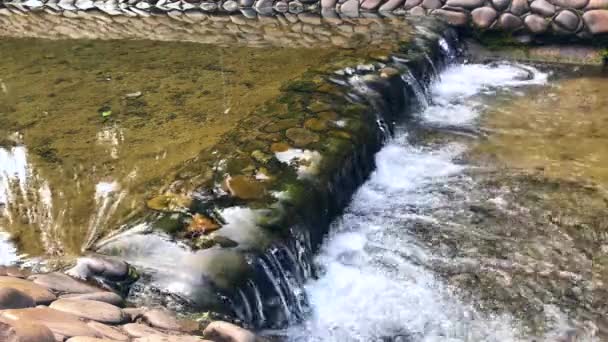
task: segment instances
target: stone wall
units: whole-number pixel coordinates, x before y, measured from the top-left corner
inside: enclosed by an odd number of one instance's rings
[[[199,12],[211,14],[240,12],[247,17],[266,16],[278,14],[299,14],[305,12],[315,12],[326,18],[357,17],[361,15],[389,17],[398,14],[410,14],[415,16],[432,15],[441,17],[453,26],[474,28],[480,30],[505,31],[528,35],[551,35],[577,37],[583,39],[588,39],[608,33],[608,0],[219,0],[211,1],[189,0],[97,0],[19,0],[5,1],[0,0],[0,14],[21,13],[26,11],[37,10],[54,13],[62,12],[69,17],[85,11],[98,10],[112,16],[143,17],[165,13],[172,17],[185,12]]]

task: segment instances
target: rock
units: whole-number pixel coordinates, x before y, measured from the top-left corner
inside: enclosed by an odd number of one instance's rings
[[[289,8],[289,6],[287,2],[283,1],[279,1],[275,3],[274,6],[275,11],[282,13],[288,12]]]
[[[510,4],[510,0],[492,0],[492,4],[495,9],[499,11],[502,11],[508,8]]]
[[[192,234],[206,234],[217,230],[222,227],[212,219],[201,214],[197,213],[192,216],[190,223],[187,228],[187,231]]]
[[[256,338],[254,334],[247,330],[233,324],[221,321],[216,321],[209,324],[205,329],[203,333],[204,337],[209,339],[216,340],[231,342],[255,342]]]
[[[5,310],[0,313],[0,319],[7,321],[16,322],[15,324],[29,323],[34,324],[44,325],[54,333],[52,334],[68,337],[80,336],[101,337],[101,335],[84,323],[76,316],[50,308],[40,306],[35,308],[19,309]]]
[[[388,12],[392,11],[400,6],[404,3],[404,0],[387,0],[381,7],[380,5],[379,11],[382,12]]]
[[[147,310],[146,308],[125,308],[121,310],[124,312],[122,313],[126,315],[128,320],[132,322],[142,317],[143,315]]]
[[[238,0],[239,7],[241,7],[248,8],[253,6],[255,2],[254,0]]]
[[[43,286],[51,290],[63,293],[76,293],[83,294],[81,293],[103,292],[104,290],[87,284],[81,281],[75,279],[65,274],[56,272],[45,274],[33,275],[28,278],[38,285]]]
[[[230,0],[225,2],[224,2],[223,6],[222,4],[223,9],[229,12],[234,12],[238,10],[238,3],[235,1]]]
[[[296,0],[297,1],[292,1],[288,3],[288,9],[290,13],[298,14],[304,11],[304,7],[302,3]]]
[[[165,212],[180,212],[188,210],[192,203],[192,199],[190,197],[176,194],[168,193],[154,197],[146,202],[148,208],[154,210]]]
[[[94,330],[104,337],[116,341],[128,341],[129,337],[118,329],[114,327],[97,322],[91,321],[86,324]]]
[[[15,289],[7,287],[2,287],[4,288],[0,288],[0,310],[9,309],[18,309],[23,308],[34,307],[36,303],[33,298],[26,293]]]
[[[539,14],[545,17],[550,17],[554,15],[556,10],[555,6],[547,1],[545,0],[534,0],[530,5],[532,12]]]
[[[509,11],[513,14],[517,16],[520,16],[524,14],[530,10],[528,3],[528,0],[512,0],[511,6]]]
[[[129,276],[129,266],[126,262],[111,257],[99,255],[90,255],[88,256],[79,258],[75,267],[68,271],[67,274],[82,279],[88,279],[92,276],[100,276],[110,280],[123,280]],[[184,204],[189,203],[189,198],[185,199],[181,199],[183,205]]]
[[[319,135],[315,133],[304,128],[291,128],[286,131],[286,135],[288,139],[289,139],[293,142],[295,146],[300,147],[304,147],[308,145],[319,141]]]
[[[498,24],[500,28],[502,28],[507,31],[513,31],[519,29],[523,24],[522,19],[510,13],[504,13],[499,17],[498,22]]]
[[[188,336],[184,335],[178,336],[156,335],[149,335],[149,336],[138,338],[133,341],[136,342],[214,342],[212,341],[206,340],[200,337],[196,336]]]
[[[366,10],[373,10],[377,8],[382,2],[382,0],[364,0],[360,7]],[[437,1],[439,0],[434,0]]]
[[[581,9],[587,6],[589,0],[551,0],[551,4],[552,3],[557,6],[564,8],[577,9]]]
[[[335,8],[336,3],[337,5],[337,0],[321,0],[321,7],[327,9],[331,9]]]
[[[275,122],[268,124],[263,128],[264,132],[271,133],[275,133],[283,131],[289,128],[291,128],[299,125],[299,120],[295,119],[286,119],[282,120],[279,120]]]
[[[451,25],[458,26],[464,26],[468,24],[468,17],[465,13],[453,11],[443,9],[433,10],[432,14],[437,15],[441,17],[445,20]]]
[[[427,14],[425,9],[421,6],[418,6],[414,7],[410,10],[409,11],[410,14],[414,16],[424,16]]]
[[[341,13],[345,13],[351,15],[357,15],[359,11],[359,1],[357,0],[347,0],[347,1],[343,3],[340,7],[340,11]]]
[[[422,0],[406,0],[403,7],[405,10],[409,10],[422,4]]]
[[[122,307],[124,304],[124,299],[119,295],[113,292],[93,292],[95,293],[79,294],[71,294],[63,295],[58,298],[63,299],[89,300],[102,302],[110,304],[115,306]]]
[[[550,21],[540,16],[535,14],[532,14],[525,17],[524,22],[527,28],[533,33],[538,34],[545,33],[549,27]]]
[[[608,33],[608,10],[592,10],[583,14],[583,19],[585,24],[589,30],[593,34],[601,34]]]
[[[590,0],[585,8],[585,10],[600,9],[608,9],[608,0]]]
[[[439,0],[423,0],[422,5],[425,9],[437,9],[442,7],[443,5],[441,1]]]
[[[226,237],[219,235],[214,235],[212,239],[213,239],[214,243],[218,244],[220,247],[225,248],[233,248],[238,246],[238,243],[235,241]]]
[[[216,11],[218,7],[216,3],[210,2],[204,2],[200,4],[200,8],[204,11],[211,12]]]
[[[108,339],[91,337],[81,336],[76,336],[78,337],[73,337],[68,339],[66,342],[111,342],[115,340]]]
[[[166,311],[158,309],[154,309],[146,312],[142,315],[143,320],[153,327],[168,330],[190,333],[198,330],[198,324],[194,321],[181,321],[176,318],[173,314]]]
[[[27,278],[31,273],[27,270],[14,266],[0,266],[0,276],[7,276],[21,278]]]
[[[447,6],[452,7],[460,7],[468,9],[471,9],[479,7],[483,5],[485,1],[483,0],[448,0],[446,3]]]
[[[27,322],[22,320],[16,321],[4,320],[0,320],[0,341],[17,342],[55,342],[55,337],[50,329],[43,325]]]
[[[47,304],[55,300],[56,296],[47,289],[39,285],[33,283],[27,280],[16,278],[4,276],[0,276],[0,288],[12,288],[22,292],[26,294],[32,298],[37,305],[41,305]]]
[[[263,184],[252,178],[241,175],[232,177],[232,176],[227,177],[225,183],[227,188],[232,196],[238,198],[246,200],[253,199],[258,199],[263,198],[266,194],[266,190]]]
[[[559,12],[557,16],[554,18],[554,22],[562,28],[566,30],[571,32],[576,31],[579,25],[579,18],[576,14],[569,10],[564,10]]]
[[[165,334],[153,328],[143,324],[134,323],[130,323],[123,326],[122,325],[122,329],[129,335],[133,337],[143,337],[151,335],[165,335]]]
[[[489,28],[495,20],[497,16],[497,12],[491,7],[481,7],[472,11],[471,13],[473,24],[478,27],[484,29]]]
[[[104,323],[113,324],[118,324],[123,322],[125,318],[120,308],[107,303],[90,300],[66,299],[58,299],[50,305],[50,308],[68,313],[80,317]]]

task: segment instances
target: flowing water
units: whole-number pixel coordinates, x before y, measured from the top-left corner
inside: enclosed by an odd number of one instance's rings
[[[377,169],[357,193],[343,216],[337,219],[316,260],[321,276],[305,285],[310,302],[310,316],[304,322],[280,333],[292,341],[462,341],[594,340],[602,321],[595,315],[605,311],[596,305],[602,295],[598,290],[592,298],[593,287],[604,287],[605,271],[596,266],[601,254],[593,251],[600,241],[585,245],[572,240],[583,240],[584,232],[572,230],[572,226],[585,224],[594,233],[587,242],[602,235],[606,228],[607,202],[604,173],[605,137],[592,123],[608,122],[598,92],[607,83],[604,77],[547,80],[551,74],[526,65],[504,63],[492,65],[457,65],[447,68],[431,85],[428,97],[420,100],[424,108],[417,116],[417,127],[402,127],[376,157]],[[587,112],[573,116],[572,107],[584,103]],[[562,215],[563,222],[542,220],[539,216]],[[562,154],[572,153],[576,157],[560,163],[558,148]],[[535,172],[546,164],[547,172],[541,177]],[[578,177],[582,184],[571,183],[571,176]],[[568,181],[554,177],[568,174]],[[575,197],[566,201],[564,191]],[[558,140],[555,130],[566,136]],[[570,141],[583,138],[583,145]],[[587,135],[589,130],[597,131],[597,135]]]

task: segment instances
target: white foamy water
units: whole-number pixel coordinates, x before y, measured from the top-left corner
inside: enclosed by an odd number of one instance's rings
[[[515,341],[519,339],[516,326],[510,316],[491,316],[477,312],[471,305],[460,301],[446,284],[429,267],[434,258],[431,249],[418,240],[414,232],[416,221],[437,221],[432,215],[422,214],[421,208],[441,208],[443,197],[435,195],[438,188],[447,187],[463,175],[464,166],[453,162],[467,147],[457,144],[429,147],[416,147],[409,143],[405,133],[397,133],[397,137],[376,155],[377,169],[355,195],[351,204],[342,217],[336,221],[316,260],[321,270],[321,277],[308,283],[306,289],[310,302],[310,316],[305,322],[284,332],[292,342],[315,341],[365,342],[386,340],[395,341]],[[432,102],[420,115],[421,120],[434,124],[472,126],[483,107],[476,96],[525,85],[545,83],[547,75],[527,66],[511,64],[492,65],[459,65],[448,68],[430,88]]]

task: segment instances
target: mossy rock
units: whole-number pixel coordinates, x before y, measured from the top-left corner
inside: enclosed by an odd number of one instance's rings
[[[285,120],[280,120],[269,124],[264,127],[264,132],[271,133],[275,133],[279,132],[284,131],[290,128],[299,126],[299,120],[297,119],[283,119]]]
[[[311,131],[304,128],[291,128],[286,131],[286,136],[293,142],[295,146],[300,147],[304,147],[311,144],[319,141],[320,139],[319,135]]]
[[[304,127],[312,131],[319,132],[321,132],[327,130],[328,126],[328,122],[325,120],[317,118],[311,118],[306,121],[305,120]]]
[[[277,153],[284,152],[290,149],[291,148],[290,145],[284,142],[276,142],[278,143],[273,143],[271,146],[271,150],[273,153]]]

